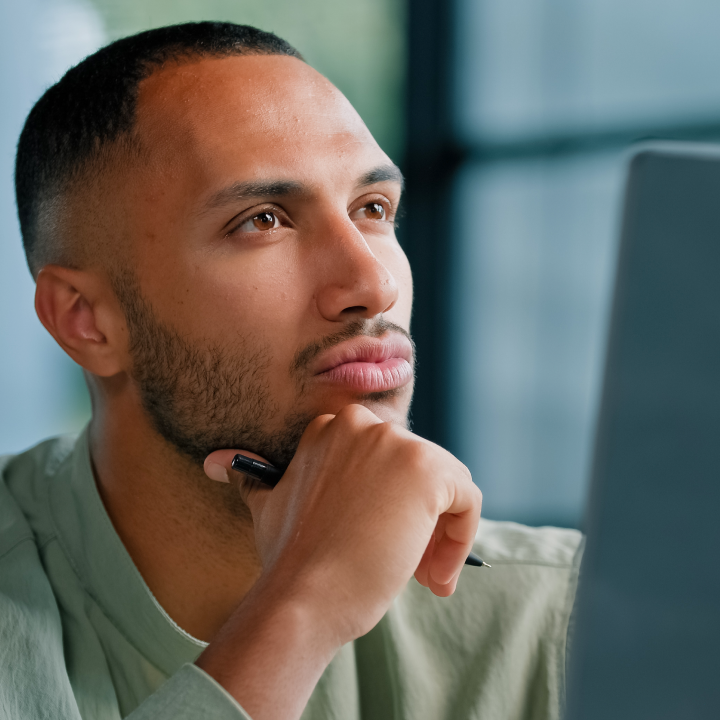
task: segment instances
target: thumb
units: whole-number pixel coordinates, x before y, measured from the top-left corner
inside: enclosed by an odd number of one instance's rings
[[[206,474],[210,479],[221,482],[230,482],[230,472],[237,472],[232,467],[232,460],[238,454],[267,463],[269,462],[262,457],[254,453],[244,450],[225,449],[215,451],[208,455],[204,462],[204,470]]]
[[[267,463],[265,458],[249,451],[232,449],[216,450],[206,457],[204,464],[204,472],[210,479],[220,482],[229,483],[233,477],[238,479],[237,485],[243,500],[252,510],[259,495],[264,495],[265,490],[270,492],[271,488],[244,474],[233,469],[232,462],[235,456],[239,454]]]

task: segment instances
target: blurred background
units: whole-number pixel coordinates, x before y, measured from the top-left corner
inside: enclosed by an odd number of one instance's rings
[[[229,20],[271,30],[292,43],[349,97],[387,153],[403,167],[409,186],[399,235],[414,268],[417,297],[413,325],[420,360],[413,418],[415,431],[446,446],[468,465],[484,494],[484,515],[536,524],[581,525],[602,372],[605,334],[611,294],[624,167],[629,145],[650,138],[720,140],[720,3],[710,0],[198,0],[27,0],[0,3],[0,272],[0,453],[18,451],[50,435],[80,429],[90,414],[81,373],[40,326],[33,311],[33,284],[24,261],[15,212],[12,178],[15,143],[31,104],[69,67],[108,41],[151,27],[193,20]]]

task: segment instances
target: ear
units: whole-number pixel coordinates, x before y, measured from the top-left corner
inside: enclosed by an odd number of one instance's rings
[[[71,358],[89,372],[97,376],[109,377],[123,371],[126,354],[126,327],[124,318],[117,302],[107,283],[91,272],[66,268],[55,265],[47,265],[38,274],[36,287],[35,306],[38,317],[48,331]]]

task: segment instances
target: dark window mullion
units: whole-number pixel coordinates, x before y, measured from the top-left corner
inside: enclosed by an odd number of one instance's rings
[[[447,301],[453,236],[451,187],[462,158],[453,141],[452,54],[454,27],[454,0],[409,0],[408,69],[406,117],[406,153],[404,167],[407,183],[405,205],[406,215],[401,224],[400,238],[412,266],[415,285],[415,296],[412,329],[418,351],[418,371],[412,415],[414,431],[444,446],[448,443],[447,430],[447,376],[450,342]]]

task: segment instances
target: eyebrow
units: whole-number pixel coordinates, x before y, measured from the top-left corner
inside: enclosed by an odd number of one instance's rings
[[[256,181],[236,182],[214,193],[205,204],[203,209],[208,210],[220,208],[233,203],[265,197],[284,197],[309,193],[308,187],[298,181],[282,180],[269,180],[267,181]],[[404,178],[399,168],[393,164],[389,164],[376,167],[362,175],[357,182],[357,187],[364,187],[381,182],[390,181],[398,183],[402,189],[404,185]]]
[[[369,171],[362,176],[358,182],[358,187],[363,187],[381,182],[390,181],[398,183],[402,189],[404,186],[404,178],[398,166],[394,164],[386,164],[388,165],[379,166]]]
[[[205,205],[205,209],[213,209],[244,200],[265,197],[280,197],[300,194],[305,191],[305,187],[297,181],[281,181],[237,182],[224,188],[212,195]]]

